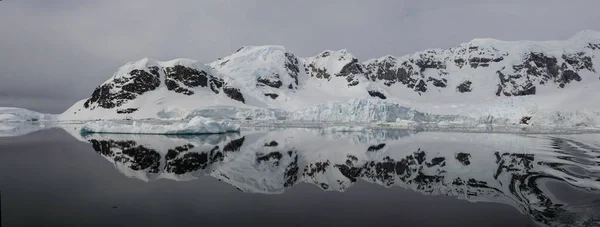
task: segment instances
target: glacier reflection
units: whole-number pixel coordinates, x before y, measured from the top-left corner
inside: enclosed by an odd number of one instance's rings
[[[491,202],[508,204],[531,217],[536,223],[549,226],[563,225],[592,226],[600,224],[600,203],[596,200],[600,186],[600,135],[535,135],[451,133],[396,131],[381,131],[346,133],[334,133],[313,129],[287,129],[283,130],[244,132],[240,134],[230,134],[195,136],[167,136],[90,134],[83,137],[92,144],[94,150],[113,164],[124,175],[146,181],[159,179],[190,180],[204,176],[210,176],[227,183],[245,192],[269,194],[278,194],[299,183],[313,184],[324,190],[344,191],[360,180],[388,187],[400,187],[431,195],[446,195],[473,202]],[[566,185],[579,193],[591,193],[590,200],[573,202],[563,199],[561,192],[553,189],[558,185]]]

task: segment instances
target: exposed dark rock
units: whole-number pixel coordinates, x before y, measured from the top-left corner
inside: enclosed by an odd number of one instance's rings
[[[343,66],[339,73],[338,73],[334,76],[341,77],[339,76],[345,77],[354,74],[361,74],[365,73],[363,71],[362,64],[359,63],[358,59],[353,58],[348,64],[347,64]]]
[[[443,157],[434,157],[436,158],[432,158],[430,163],[426,163],[426,166],[429,167],[438,166],[442,167],[445,166],[445,158]]]
[[[357,165],[358,158],[354,156],[350,155],[347,155],[347,161],[343,164],[337,164],[333,166],[338,169],[342,175],[349,179],[352,182],[356,182],[361,173],[362,169],[362,167]]]
[[[520,123],[521,124],[523,124],[528,125],[530,120],[531,120],[531,116],[525,116],[521,118]]]
[[[259,77],[257,80],[258,84],[256,85],[264,85],[275,88],[280,88],[283,84],[280,79],[279,76],[280,75],[276,75],[272,78],[267,78]]]
[[[160,164],[161,155],[157,151],[138,144],[134,141],[94,140],[90,140],[95,151],[106,157],[109,157],[117,162],[127,164],[130,169],[137,171],[142,170],[146,170],[151,173],[158,173]],[[114,154],[113,149],[122,151],[120,154]]]
[[[455,156],[456,160],[457,160],[461,163],[466,166],[470,165],[470,159],[471,155],[467,153],[457,153]]]
[[[420,80],[418,84],[415,87],[415,91],[422,93],[425,93],[427,90],[427,84],[422,80]]]
[[[223,88],[223,92],[230,98],[234,100],[239,101],[243,103],[245,103],[245,100],[241,92],[240,93],[240,89],[232,87],[228,85],[225,85]]]
[[[138,108],[128,108],[126,109],[117,109],[116,113],[117,112],[119,114],[127,114],[132,113],[138,110]]]
[[[436,87],[442,87],[440,88],[446,87],[447,82],[447,78],[446,80],[445,78],[440,80],[441,79],[438,79],[430,77],[426,80],[429,82],[429,81],[433,81],[433,85]]]
[[[318,173],[324,173],[328,170],[326,169],[332,164],[328,161],[330,160],[328,160],[324,162],[310,163],[307,165],[304,171],[304,175],[306,176],[313,177]]]
[[[415,64],[419,67],[419,71],[422,73],[423,72],[427,69],[445,69],[446,67],[444,63],[440,61],[436,60],[434,60],[436,53],[434,52],[428,52],[427,54],[423,54],[422,53],[421,58],[415,60]]]
[[[264,146],[266,147],[274,147],[278,146],[278,143],[276,141],[272,141],[268,143],[265,143]]]
[[[317,68],[314,64],[310,64],[306,66],[305,65],[305,69],[308,74],[312,77],[318,78],[321,79],[328,79],[328,81],[331,77],[331,75],[323,68]]]
[[[368,91],[369,95],[372,97],[377,97],[381,99],[386,99],[387,97],[383,94],[377,91]]]
[[[359,83],[359,81],[358,80],[355,80],[351,81],[348,85],[349,87],[358,85]]]
[[[210,83],[210,87],[212,91],[216,94],[219,94],[219,89],[221,89],[223,87],[224,83],[223,79],[222,79],[215,77],[211,77],[209,81]]]
[[[585,69],[589,70],[587,71],[595,72],[592,61],[591,57],[587,56],[586,57],[584,52],[578,52],[580,53],[570,54],[563,54],[562,56],[563,60],[571,66],[572,66],[574,70],[579,71]],[[565,68],[564,65],[563,68]]]
[[[167,153],[165,157],[168,161],[169,160],[176,158],[177,155],[182,152],[187,151],[190,149],[196,147],[192,144],[185,144],[187,145],[179,146],[178,146],[172,149],[168,149]]]
[[[600,44],[595,44],[589,43],[587,47],[586,45],[587,48],[594,50],[600,50]]]
[[[109,83],[101,85],[95,89],[92,95],[84,104],[84,108],[90,108],[93,103],[97,103],[97,105],[103,108],[109,109],[120,106],[128,101],[135,99],[137,96],[153,90],[160,86],[160,74],[152,67],[149,72],[142,70],[136,69],[129,72],[130,78],[116,78]],[[114,89],[114,93],[112,88],[121,88],[119,89]]]
[[[219,64],[221,67],[226,65],[230,60],[226,60],[224,61]],[[222,59],[217,59],[220,60]]]
[[[167,161],[165,168],[166,171],[174,173],[178,175],[189,173],[202,169],[206,169],[210,164],[209,159],[209,154],[204,152],[200,153],[193,152],[191,153],[186,153],[181,157],[171,160]]]
[[[271,152],[269,153],[261,156],[257,155],[256,161],[259,163],[266,162],[273,162],[275,166],[279,166],[279,162],[283,156],[281,153],[282,152]]]
[[[501,69],[497,73],[499,77],[500,81],[496,95],[513,96],[532,95],[536,93],[536,84],[545,85],[552,82],[562,88],[573,81],[582,81],[578,71],[585,70],[595,72],[591,58],[582,52],[573,54],[563,54],[562,59],[566,62],[562,64],[558,64],[558,60],[554,57],[548,56],[542,53],[532,53],[526,55],[521,65],[514,65],[512,69],[506,68]]]
[[[484,67],[488,67],[491,61],[492,62],[500,62],[505,59],[504,58],[500,56],[501,57],[493,58],[475,57],[469,59],[469,63],[472,68]]]
[[[471,86],[472,82],[467,80],[467,81],[462,82],[461,84],[457,86],[457,91],[459,91],[461,93],[470,92],[472,91]]]
[[[456,65],[460,68],[462,68],[465,64],[465,60],[460,58],[456,59],[454,61]]]
[[[208,85],[210,75],[208,75],[206,71],[199,70],[181,65],[176,65],[172,67],[166,67],[165,70],[166,77],[165,78],[165,83],[168,90],[170,90],[187,95],[191,95],[195,93],[188,88],[207,87]]]
[[[245,136],[231,141],[223,147],[223,152],[228,152],[239,151],[245,140]]]
[[[424,73],[429,69],[437,70],[437,74],[442,77],[447,75],[446,66],[444,62],[436,59],[436,55],[440,54],[434,51],[429,51],[421,54],[417,57],[399,62],[393,57],[389,57],[369,63],[366,67],[366,71],[369,76],[368,78],[373,81],[379,80],[383,80],[385,85],[390,86],[395,83],[402,83],[407,87],[414,90],[420,94],[427,91],[427,82],[432,82],[434,86],[442,88],[447,86],[447,79],[443,78],[426,77]],[[459,65],[464,64],[464,60],[455,59],[455,63]]]
[[[293,156],[293,161],[287,166],[284,172],[284,178],[285,180],[284,187],[290,187],[298,181],[299,170],[298,161],[298,156],[296,151],[288,151],[288,153],[292,158]]]
[[[287,60],[285,63],[285,67],[288,73],[294,80],[295,85],[297,85],[299,84],[298,75],[300,71],[299,66],[299,61],[293,54],[289,53],[285,53],[285,58],[286,56]],[[290,87],[287,87],[291,89],[293,88],[293,87],[290,83]]]
[[[270,93],[265,93],[264,95],[273,98],[271,99],[276,99],[279,95],[278,94]]]
[[[370,146],[367,151],[367,152],[371,152],[378,151],[384,148],[387,145],[384,143],[380,143],[382,144],[374,145]]]

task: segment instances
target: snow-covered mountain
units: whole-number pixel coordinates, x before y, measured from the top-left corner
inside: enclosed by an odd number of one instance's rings
[[[124,175],[146,181],[158,179],[191,180],[207,175],[229,184],[244,192],[270,194],[281,194],[287,189],[301,183],[313,184],[323,190],[343,192],[360,180],[388,187],[398,187],[410,189],[428,195],[446,195],[473,202],[491,202],[507,204],[530,216],[535,221],[542,225],[555,226],[568,225],[581,226],[598,219],[598,207],[593,198],[582,204],[574,204],[561,199],[550,185],[565,184],[596,194],[600,188],[597,159],[598,155],[597,135],[549,136],[533,136],[502,134],[480,134],[386,131],[347,133],[334,133],[321,130],[291,129],[268,132],[249,132],[238,134],[175,137],[159,136],[130,136],[103,134],[84,135],[84,139],[91,143],[95,151],[115,165]]]
[[[248,115],[247,111],[278,111],[290,114],[336,103],[340,105],[367,102],[374,108],[389,105],[397,105],[431,114],[456,114],[479,119],[483,117],[506,118],[512,123],[518,123],[523,117],[550,118],[556,115],[579,115],[593,119],[592,126],[596,125],[596,119],[600,114],[600,108],[591,94],[596,94],[600,81],[600,31],[583,31],[565,41],[503,41],[491,39],[476,39],[449,49],[431,49],[400,57],[390,56],[361,61],[346,50],[333,51],[327,50],[313,57],[301,58],[280,46],[251,46],[243,47],[233,54],[206,65],[185,58],[164,62],[147,59],[129,63],[119,69],[114,76],[94,90],[90,98],[80,101],[58,117],[62,120],[72,120],[140,118],[184,118],[197,111],[210,109],[222,115],[240,119]],[[327,111],[336,112],[336,108]]]

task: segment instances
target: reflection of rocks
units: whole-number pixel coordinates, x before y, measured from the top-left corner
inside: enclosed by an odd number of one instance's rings
[[[455,155],[456,160],[457,160],[461,163],[466,166],[468,166],[470,163],[469,159],[471,158],[471,155],[467,153],[459,153]]]
[[[126,165],[133,170],[137,171],[142,170],[146,170],[151,173],[156,173],[159,171],[160,159],[161,157],[157,151],[138,144],[134,141],[118,141],[110,140],[100,141],[92,139],[91,142],[95,151],[104,156],[115,160],[115,162],[121,163]]]
[[[312,183],[324,190],[345,191],[360,179],[387,187],[398,186],[433,195],[447,195],[470,201],[482,201],[506,203],[529,215],[538,223],[549,226],[568,223],[580,226],[593,220],[593,215],[589,217],[590,210],[585,210],[587,216],[582,216],[580,206],[576,208],[558,200],[544,182],[553,180],[591,191],[600,189],[600,175],[590,172],[600,164],[593,161],[600,155],[596,145],[569,139],[553,137],[548,140],[556,152],[554,157],[551,153],[541,156],[514,148],[508,149],[500,145],[509,144],[520,144],[528,140],[514,135],[515,141],[503,141],[501,137],[497,142],[499,146],[479,146],[475,149],[465,147],[464,151],[456,152],[429,149],[427,140],[397,144],[392,139],[382,143],[352,145],[357,149],[344,149],[333,152],[308,150],[302,147],[318,148],[305,141],[297,143],[281,138],[289,138],[284,131],[251,140],[240,135],[224,136],[219,139],[207,139],[202,136],[190,137],[160,137],[154,146],[143,139],[111,139],[94,138],[89,140],[97,152],[118,165],[123,165],[134,171],[161,175],[168,174],[172,177],[185,179],[189,176],[209,175],[228,183],[243,191],[259,193],[278,193],[301,182]],[[333,148],[347,145],[346,141],[334,136],[325,138],[317,131],[313,131],[313,140],[334,144]],[[169,149],[157,150],[158,144],[173,144]],[[562,217],[577,217],[574,220]],[[583,168],[590,171],[576,171]]]

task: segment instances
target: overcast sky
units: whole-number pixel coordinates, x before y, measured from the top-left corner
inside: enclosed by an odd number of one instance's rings
[[[529,0],[525,1],[439,0],[435,1],[415,0],[304,0],[300,1],[274,0],[182,0],[2,0],[0,4],[0,106],[15,106],[56,113],[61,112],[77,100],[88,97],[96,86],[109,78],[124,63],[146,57],[162,60],[184,57],[209,62],[232,53],[241,46],[274,44],[286,46],[287,50],[304,57],[314,55],[325,49],[347,49],[362,60],[389,54],[399,56],[429,48],[449,48],[477,37],[507,40],[564,40],[584,29],[600,30],[600,0]]]

